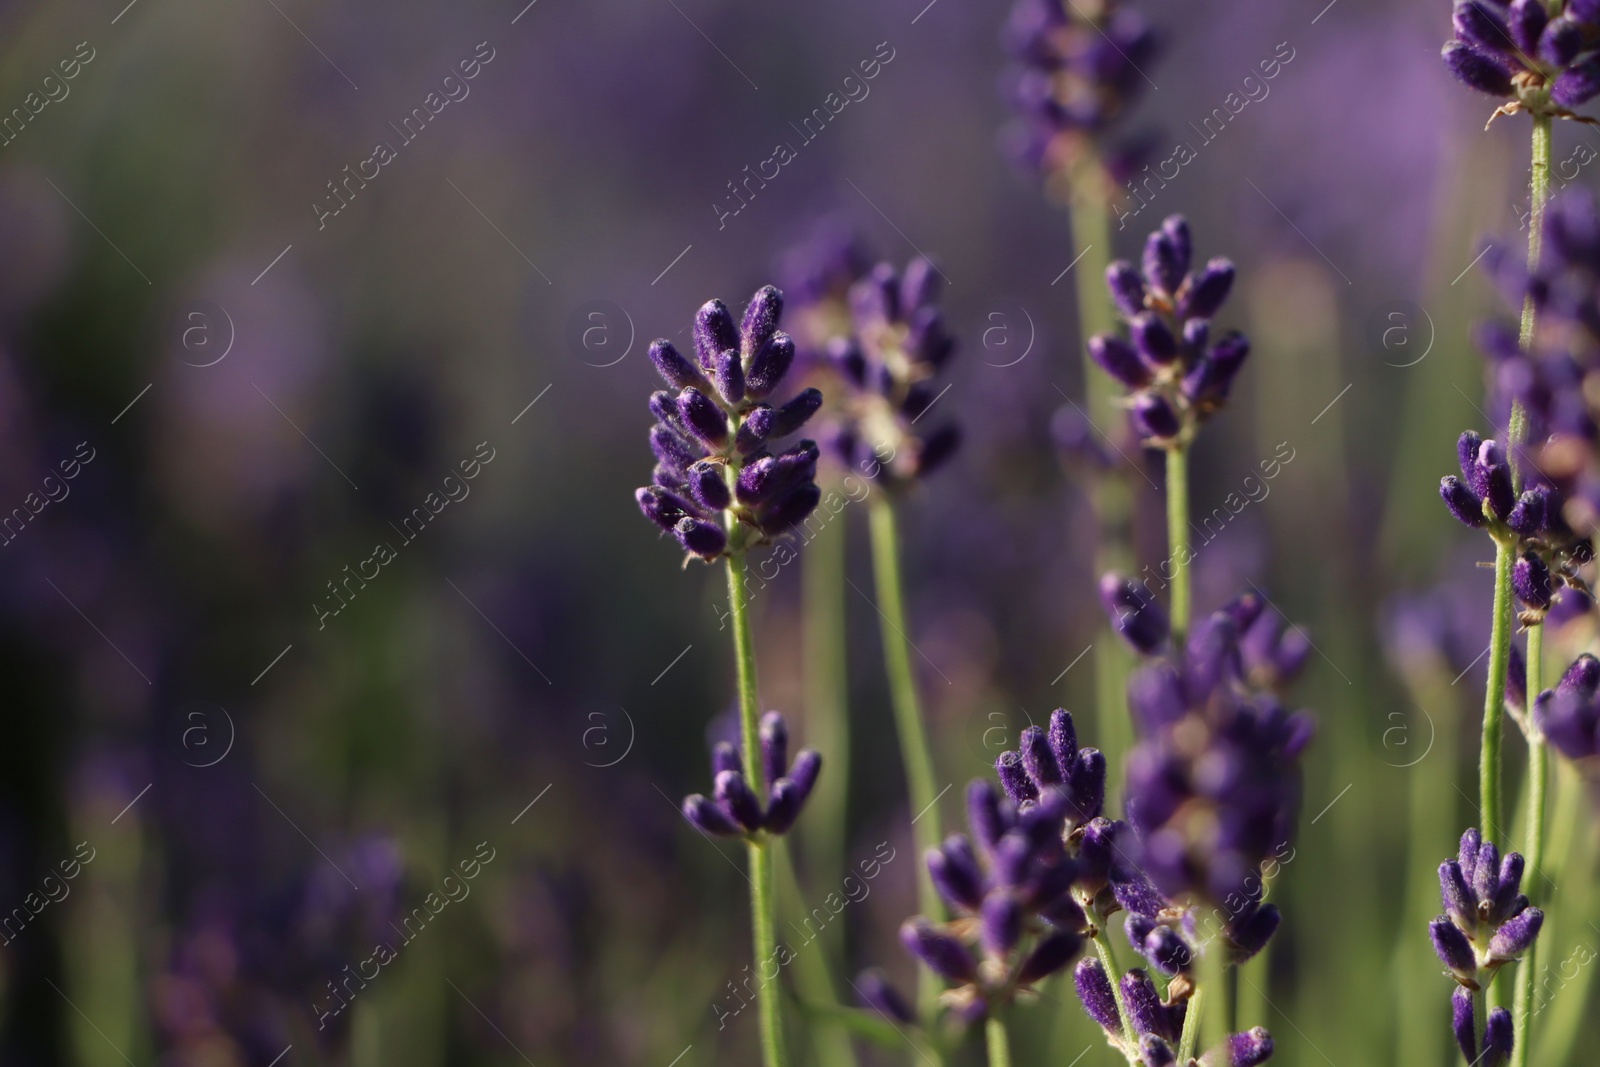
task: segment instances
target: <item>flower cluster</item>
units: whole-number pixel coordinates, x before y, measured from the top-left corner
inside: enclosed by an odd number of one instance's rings
[[[1099,959],[1087,958],[1078,963],[1074,973],[1075,987],[1088,1015],[1105,1030],[1109,1043],[1145,1067],[1175,1067],[1178,1063],[1176,1052],[1188,1007],[1187,999],[1172,1004],[1162,999],[1152,978],[1143,969],[1130,969],[1120,982],[1122,997],[1131,1022],[1133,1049],[1126,1047],[1131,1035],[1125,1035],[1115,995],[1108,976]],[[1257,1027],[1249,1031],[1229,1035],[1225,1041],[1201,1057],[1201,1067],[1254,1067],[1269,1060],[1274,1050],[1272,1038],[1264,1028]]]
[[[1509,305],[1520,310],[1527,301],[1537,310],[1537,330],[1525,349],[1515,324],[1497,321],[1484,324],[1476,338],[1489,363],[1488,394],[1490,411],[1499,425],[1506,425],[1513,402],[1520,404],[1527,419],[1529,452],[1540,476],[1562,491],[1565,520],[1586,537],[1600,528],[1600,468],[1594,444],[1600,437],[1595,398],[1600,387],[1600,205],[1591,191],[1575,185],[1551,200],[1544,211],[1540,259],[1531,270],[1521,258],[1491,244],[1485,261]]]
[[[1494,96],[1510,99],[1495,114],[1513,114],[1520,111],[1566,118],[1578,118],[1569,109],[1586,103],[1600,93],[1600,3],[1595,0],[1570,0],[1562,13],[1552,18],[1545,0],[1457,0],[1453,12],[1454,39],[1444,45],[1441,55],[1455,76],[1469,87]]]
[[[1517,958],[1533,944],[1543,923],[1543,915],[1520,890],[1524,869],[1523,856],[1512,851],[1501,857],[1494,843],[1483,840],[1477,829],[1467,829],[1461,840],[1457,858],[1440,865],[1441,896],[1447,913],[1430,923],[1430,933],[1436,953],[1459,985],[1453,997],[1453,1025],[1458,1044],[1469,1063],[1499,1064],[1510,1055],[1512,1040],[1511,1015],[1503,1007],[1491,1010],[1484,1024],[1482,1061],[1478,1056],[1478,1034],[1473,993],[1485,987],[1503,965]]]
[[[824,218],[800,241],[785,251],[776,267],[787,299],[788,332],[795,338],[798,356],[807,366],[824,360],[828,343],[853,332],[848,297],[850,287],[867,274],[873,263],[855,229],[836,218]]]
[[[713,747],[714,798],[695,793],[685,798],[681,809],[686,819],[701,832],[717,836],[753,835],[759,833],[784,834],[794,825],[820,774],[822,758],[814,749],[803,749],[797,754],[791,767],[788,757],[788,731],[780,713],[769,710],[761,720],[759,734],[762,774],[767,785],[764,805],[744,773],[735,746],[723,741]]]
[[[658,391],[651,396],[650,409],[658,421],[650,432],[651,445],[658,461],[650,486],[638,490],[635,497],[646,516],[676,537],[687,553],[709,561],[768,541],[808,517],[822,495],[814,480],[819,451],[813,441],[804,440],[773,456],[768,445],[799,430],[822,404],[821,392],[808,388],[777,408],[766,402],[781,384],[795,357],[794,341],[778,328],[784,297],[770,285],[755,293],[739,325],[723,302],[714,299],[701,307],[694,322],[694,361],[685,358],[668,339],[653,341],[649,354],[661,376],[678,392]]]
[[[1517,496],[1513,488],[1513,474],[1508,458],[1497,442],[1467,430],[1458,440],[1458,456],[1462,477],[1444,476],[1440,486],[1441,497],[1454,517],[1468,526],[1487,529],[1497,542],[1512,544],[1517,555],[1512,574],[1512,586],[1522,607],[1521,620],[1530,626],[1542,622],[1560,586],[1570,585],[1582,594],[1587,588],[1578,570],[1593,559],[1592,542],[1578,537],[1564,521],[1561,494],[1548,485],[1533,485]]]
[[[1133,428],[1149,447],[1186,448],[1200,424],[1225,403],[1233,381],[1249,353],[1249,341],[1235,330],[1211,342],[1210,323],[1230,293],[1235,273],[1232,262],[1216,257],[1197,270],[1191,270],[1193,254],[1189,227],[1183,217],[1174,214],[1146,239],[1141,272],[1127,261],[1116,261],[1106,275],[1115,302],[1129,329],[1128,341],[1114,334],[1096,335],[1087,344],[1093,361],[1129,390]]]
[[[927,474],[952,456],[960,442],[959,428],[952,423],[916,427],[942,394],[932,381],[955,349],[937,304],[941,276],[932,262],[918,256],[899,274],[889,263],[880,263],[849,289],[853,334],[829,344],[828,357],[845,391],[828,445],[843,463],[891,486],[903,486]]]
[[[1563,675],[1556,687],[1538,694],[1534,701],[1533,720],[1539,731],[1552,747],[1571,760],[1584,761],[1591,767],[1600,762],[1594,758],[1600,755],[1600,698],[1600,659],[1586,652],[1574,662]]]
[[[1217,906],[1232,957],[1245,960],[1263,947],[1279,923],[1276,907],[1262,903],[1263,871],[1289,841],[1300,798],[1299,757],[1315,730],[1309,714],[1286,712],[1276,695],[1302,670],[1310,642],[1298,628],[1283,629],[1265,614],[1261,598],[1247,594],[1206,618],[1194,630],[1180,654],[1154,660],[1135,673],[1129,684],[1129,702],[1140,737],[1127,762],[1127,817],[1139,840],[1141,868],[1153,884],[1150,895],[1131,885],[1121,901],[1130,912],[1129,939],[1149,957],[1178,934],[1167,921],[1178,901],[1195,898]],[[1116,628],[1136,650],[1151,656],[1170,645],[1166,615],[1145,588],[1111,574],[1102,582],[1102,595]]]
[[[1006,93],[1023,120],[1012,138],[1012,154],[1032,169],[1055,175],[1073,168],[1092,151],[1107,167],[1112,181],[1119,183],[1131,176],[1143,151],[1138,143],[1114,149],[1097,141],[1139,98],[1148,80],[1141,68],[1155,57],[1160,47],[1156,32],[1142,16],[1115,0],[1089,0],[1069,6],[1054,0],[1017,0],[1003,31],[1003,43],[1014,64],[1006,80]]]

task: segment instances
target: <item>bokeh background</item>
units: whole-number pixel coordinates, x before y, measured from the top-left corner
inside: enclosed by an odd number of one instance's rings
[[[0,513],[28,509],[0,546],[0,914],[25,909],[0,951],[0,1063],[24,1065],[750,1064],[755,1013],[719,1019],[747,958],[742,857],[691,832],[677,798],[708,786],[705,743],[731,705],[732,670],[721,577],[659,540],[630,497],[648,477],[648,340],[682,335],[705,298],[742,302],[822,220],[854,229],[875,257],[937,259],[960,349],[943,402],[967,432],[963,452],[905,507],[911,624],[951,822],[964,784],[1057,705],[1093,718],[1093,644],[1110,639],[1094,597],[1093,532],[1080,481],[1052,445],[1052,416],[1083,391],[1065,215],[1003,153],[1001,5],[942,1],[502,0],[464,3],[274,0],[15,1],[0,8],[0,113],[23,107],[0,151]],[[1468,821],[1490,578],[1435,496],[1459,430],[1486,425],[1471,323],[1505,311],[1472,260],[1485,240],[1524,240],[1526,124],[1498,122],[1438,62],[1449,13],[1443,0],[1140,1],[1166,43],[1133,126],[1175,142],[1282,46],[1294,54],[1281,73],[1115,240],[1127,255],[1168,210],[1189,215],[1201,254],[1234,257],[1241,280],[1224,322],[1252,334],[1256,356],[1192,459],[1194,510],[1208,513],[1273,454],[1294,458],[1198,557],[1197,608],[1208,610],[1255,582],[1318,646],[1296,697],[1319,714],[1296,853],[1273,891],[1287,917],[1269,966],[1245,972],[1243,1017],[1273,1029],[1283,1064],[1449,1063],[1448,988],[1425,938],[1432,872]],[[837,815],[797,834],[805,910],[864,859],[894,855],[823,942],[839,976],[875,963],[910,981],[893,929],[915,907],[908,819],[882,670],[861,515],[846,511],[849,732],[849,772],[830,795]],[[801,621],[804,555],[754,601],[764,703],[790,714],[803,740],[815,695]],[[1554,965],[1600,949],[1588,807],[1553,838],[1568,859],[1544,940]],[[1116,1062],[1063,987],[1017,1018],[1020,1063]],[[735,216],[728,191],[864,60],[890,54],[877,79]],[[1587,962],[1551,984],[1534,1063],[1581,1063],[1599,1038]],[[327,991],[449,876],[452,899],[335,1018]],[[407,144],[393,128],[474,57],[478,75]],[[478,472],[417,534],[399,525],[466,462]],[[375,178],[332,192],[383,140],[400,146]],[[1160,504],[1139,500],[1143,558],[1162,557]],[[341,585],[381,543],[394,551],[375,580]],[[1555,159],[1600,138],[1559,123]],[[860,1064],[907,1062],[859,1044]]]

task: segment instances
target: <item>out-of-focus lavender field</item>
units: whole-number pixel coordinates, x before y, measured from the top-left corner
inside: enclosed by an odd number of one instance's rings
[[[1098,597],[1097,531],[1079,455],[1060,445],[1087,399],[1072,230],[1061,196],[1015,162],[1000,5],[944,0],[748,4],[713,0],[474,0],[470,4],[284,0],[17,2],[0,9],[0,658],[0,1064],[219,1067],[499,1064],[700,1067],[759,1063],[756,1009],[736,992],[750,962],[744,852],[685,824],[681,798],[711,789],[706,745],[738,731],[725,580],[642,520],[631,494],[648,481],[652,338],[688,345],[696,307],[802,282],[807,244],[852,233],[866,262],[933,259],[954,351],[936,409],[962,426],[961,450],[900,501],[908,626],[947,829],[963,826],[963,788],[1059,706],[1116,759],[1128,744],[1097,704],[1095,651],[1116,645]],[[1252,587],[1315,643],[1293,701],[1316,710],[1293,845],[1271,890],[1285,917],[1270,954],[1240,970],[1239,1018],[1271,1028],[1280,1064],[1441,1066],[1451,1061],[1449,987],[1427,938],[1437,866],[1473,819],[1493,546],[1453,521],[1436,496],[1460,430],[1491,425],[1472,324],[1508,311],[1475,255],[1526,241],[1527,119],[1499,119],[1438,60],[1450,24],[1446,0],[1131,0],[1163,40],[1127,129],[1169,176],[1111,215],[1112,255],[1132,257],[1168,213],[1187,215],[1201,256],[1227,254],[1238,274],[1222,323],[1251,335],[1251,363],[1190,454],[1196,618]],[[802,945],[783,979],[796,1064],[919,1062],[831,1025],[815,991],[877,965],[907,991],[917,974],[895,931],[918,908],[916,847],[883,659],[865,506],[850,500],[821,539],[795,538],[751,556],[762,696],[826,762],[780,884],[779,934]],[[1591,807],[1552,837],[1570,856],[1539,945],[1553,972],[1541,1004],[1533,1064],[1585,1063],[1598,1040],[1588,964],[1600,950]],[[1079,1007],[1068,975],[1009,1018],[1017,1064],[1120,1063]],[[1160,458],[1132,456],[1132,570],[1165,557]],[[1600,136],[1564,121],[1555,129],[1556,184],[1594,185]],[[843,559],[844,586],[819,591],[804,572],[818,551]],[[805,605],[828,595],[844,628],[819,644]],[[1507,797],[1519,796],[1521,739],[1507,742]],[[844,730],[819,677],[846,679]],[[984,1063],[976,1034],[948,1062]]]

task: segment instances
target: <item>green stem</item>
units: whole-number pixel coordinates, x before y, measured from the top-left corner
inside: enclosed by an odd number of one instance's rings
[[[1003,1021],[994,1015],[990,1015],[985,1024],[989,1067],[1011,1067],[1011,1059],[1007,1032]]]
[[[1125,1003],[1121,983],[1121,973],[1108,944],[1104,928],[1099,927],[1092,939],[1103,967],[1110,982],[1118,1013],[1125,1049],[1136,1049],[1136,1040],[1132,1031],[1129,1011]]]
[[[1546,201],[1549,197],[1550,171],[1552,152],[1551,118],[1547,115],[1535,115],[1533,119],[1530,178],[1530,204],[1528,248],[1528,265],[1532,268],[1537,267],[1542,251],[1542,232]],[[1519,338],[1525,351],[1530,347],[1536,324],[1536,313],[1531,296],[1524,300]]]
[[[1511,601],[1510,581],[1514,552],[1510,540],[1499,540],[1496,549],[1492,631],[1482,728],[1479,770],[1479,803],[1485,840],[1501,841],[1502,818],[1501,783],[1501,745],[1503,729],[1504,694],[1510,645]]]
[[[935,922],[945,918],[945,908],[920,857],[940,842],[940,819],[936,804],[937,791],[930,744],[911,663],[902,581],[899,537],[894,503],[882,492],[873,495],[869,506],[872,551],[883,646],[891,698],[913,816],[912,832],[917,854],[918,893],[921,912]],[[928,971],[921,968],[919,1000],[925,1016],[931,1020],[941,983]]]
[[[1543,625],[1535,625],[1528,629],[1526,698],[1528,759],[1526,832],[1524,888],[1533,894],[1541,889],[1546,832],[1544,816],[1548,776],[1548,749],[1531,713],[1534,700],[1542,690],[1543,656]],[[1537,969],[1537,942],[1528,948],[1518,966],[1513,1009],[1514,1037],[1511,1067],[1527,1067],[1529,1060],[1529,1034]]]
[[[1205,988],[1197,988],[1190,998],[1180,1039],[1178,1054],[1178,1064],[1187,1065],[1193,1057],[1198,1040],[1201,1019],[1205,1006]]]
[[[1166,483],[1167,517],[1170,564],[1173,570],[1171,603],[1172,629],[1175,637],[1181,640],[1187,632],[1190,614],[1190,588],[1188,534],[1189,510],[1187,464],[1187,447],[1175,447],[1166,451]]]
[[[765,795],[766,786],[759,752],[756,665],[750,620],[746,606],[747,596],[743,552],[727,556],[728,585],[733,625],[740,709],[742,756],[748,782],[758,796]],[[750,870],[753,955],[758,976],[765,961],[776,957],[775,900],[772,855],[767,841],[753,838],[746,843]],[[777,982],[761,982],[757,989],[764,1067],[786,1067],[789,1062]]]

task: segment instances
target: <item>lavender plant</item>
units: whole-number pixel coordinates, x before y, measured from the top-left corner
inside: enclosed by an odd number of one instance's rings
[[[942,277],[930,260],[917,256],[902,273],[882,262],[848,290],[853,333],[828,345],[828,357],[843,390],[827,436],[828,449],[842,464],[871,478],[881,491],[870,497],[870,529],[881,631],[893,709],[914,819],[913,830],[919,851],[939,842],[938,785],[928,733],[911,664],[897,513],[900,499],[954,454],[961,437],[956,424],[930,417],[926,426],[918,426],[944,393],[932,383],[956,348],[937,303]],[[925,913],[936,916],[943,911],[931,880],[919,877],[919,899]],[[925,981],[920,999],[924,1013],[932,1011],[936,988]]]
[[[1540,358],[1552,311],[1558,324],[1572,288],[1549,280],[1572,275],[1563,259],[1582,263],[1583,240],[1563,242],[1570,221],[1576,236],[1584,233],[1581,214],[1554,213],[1547,219],[1552,119],[1592,120],[1571,111],[1600,93],[1600,56],[1595,52],[1600,6],[1587,0],[1550,4],[1537,0],[1520,0],[1507,4],[1468,0],[1453,7],[1454,38],[1442,52],[1451,69],[1468,87],[1509,99],[1489,118],[1526,111],[1532,118],[1529,233],[1525,273],[1500,263],[1499,275],[1521,281],[1521,321],[1513,343],[1508,330],[1489,329],[1484,345],[1501,370],[1555,372],[1498,375],[1500,388],[1491,387],[1491,400],[1508,399],[1504,448],[1469,433],[1458,444],[1463,480],[1447,478],[1440,488],[1448,507],[1461,522],[1486,528],[1496,544],[1494,609],[1480,753],[1479,798],[1486,837],[1502,832],[1500,783],[1504,693],[1511,664],[1510,633],[1513,592],[1524,607],[1517,617],[1528,629],[1524,692],[1515,707],[1526,710],[1529,695],[1543,691],[1544,619],[1558,584],[1582,586],[1576,572],[1593,557],[1588,535],[1570,529],[1565,497],[1523,447],[1531,429],[1553,433],[1536,451],[1558,443],[1557,427],[1586,405],[1559,402],[1562,360]],[[1487,976],[1486,1016],[1457,998],[1456,1026],[1459,1043],[1471,1062],[1480,1046],[1485,1057],[1505,1055],[1518,1067],[1527,1062],[1535,955],[1530,938],[1516,991],[1510,1034],[1496,1012],[1493,972]],[[1535,879],[1543,863],[1547,758],[1544,735],[1534,715],[1517,714],[1528,742],[1527,807],[1528,866]],[[1558,400],[1530,428],[1530,410],[1547,398]],[[1546,229],[1555,231],[1553,263],[1545,254]],[[1481,1017],[1485,1029],[1479,1043],[1476,1028]]]
[[[684,802],[684,815],[696,827],[712,833],[742,833],[746,841],[750,872],[754,956],[758,965],[777,953],[771,837],[790,828],[820,771],[820,757],[803,751],[788,771],[786,729],[775,713],[759,724],[756,661],[747,604],[745,560],[750,548],[770,542],[811,513],[821,496],[814,479],[819,450],[806,439],[773,456],[768,446],[800,429],[822,403],[820,391],[808,388],[777,408],[766,402],[781,386],[794,358],[794,341],[779,329],[783,295],[770,285],[755,292],[739,324],[720,300],[709,301],[697,312],[693,331],[695,359],[686,359],[667,339],[653,341],[649,353],[659,373],[678,393],[653,393],[649,408],[658,420],[649,437],[658,461],[650,486],[637,490],[636,499],[645,515],[677,539],[690,558],[725,561],[736,656],[742,749],[736,762],[730,747],[714,751],[715,800],[693,795]],[[758,991],[763,1059],[767,1067],[782,1067],[789,1062],[778,991],[768,982]]]

